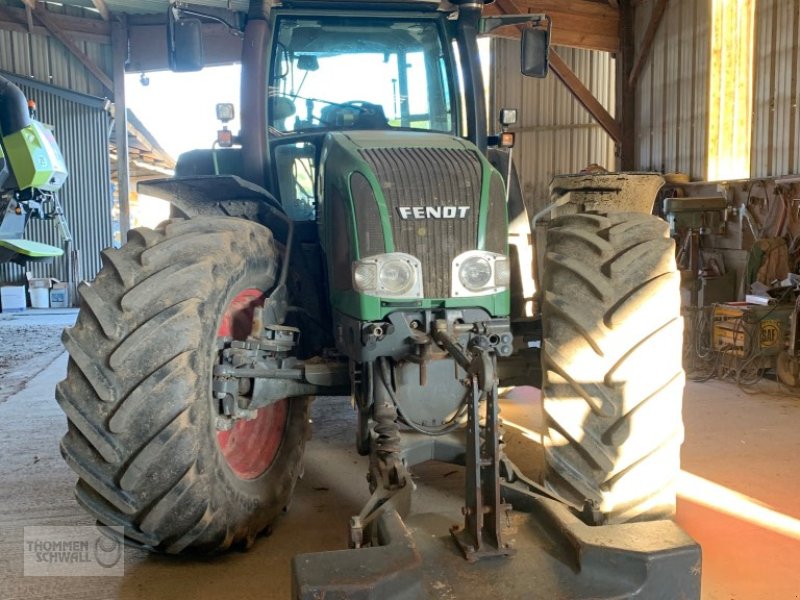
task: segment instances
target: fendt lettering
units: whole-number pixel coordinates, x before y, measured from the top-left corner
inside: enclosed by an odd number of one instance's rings
[[[401,207],[397,208],[400,217],[405,220],[416,219],[463,219],[467,217],[471,207],[465,206],[423,207],[425,206],[411,207]]]

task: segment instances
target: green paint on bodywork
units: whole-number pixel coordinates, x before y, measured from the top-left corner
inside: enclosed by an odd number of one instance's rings
[[[45,244],[23,239],[0,239],[0,246],[11,250],[21,255],[31,258],[53,258],[63,256],[63,249]]]
[[[477,249],[486,250],[486,235],[489,201],[489,195],[492,167],[484,158],[483,163],[481,198],[479,213],[477,239]]]
[[[405,310],[450,309],[482,308],[493,316],[507,316],[510,312],[510,293],[506,291],[491,295],[468,298],[426,299],[411,299],[406,301],[395,299],[383,299],[365,295],[352,291],[338,293],[331,298],[336,297],[338,301],[334,301],[334,306],[343,313],[364,321],[375,321],[382,320],[388,315],[395,312]]]
[[[380,184],[369,165],[361,156],[360,150],[375,148],[439,148],[474,152],[480,159],[482,166],[482,185],[476,249],[485,249],[490,183],[495,170],[475,146],[468,141],[445,134],[396,131],[353,131],[331,133],[326,137],[321,162],[322,189],[328,191],[334,186],[346,201],[347,232],[333,231],[330,208],[324,206],[327,201],[324,197],[320,205],[323,221],[326,225],[322,241],[329,263],[329,273],[334,273],[332,262],[334,244],[347,243],[352,261],[360,258],[358,231],[350,183],[353,173],[361,173],[369,182],[376,200],[383,230],[385,252],[394,252],[395,248],[389,212]],[[510,295],[508,291],[496,294],[469,298],[415,299],[406,301],[395,299],[384,299],[361,294],[351,289],[337,290],[335,285],[331,285],[331,302],[334,309],[363,321],[381,320],[391,313],[402,309],[417,310],[444,308],[484,308],[491,316],[507,316],[510,311]],[[426,257],[417,257],[424,261]]]
[[[67,176],[67,172],[64,160],[52,135],[41,123],[34,120],[31,124],[18,131],[3,137],[3,143],[7,156],[8,163],[16,181],[18,189],[23,190],[30,188],[40,189],[46,191],[55,191],[62,186]]]

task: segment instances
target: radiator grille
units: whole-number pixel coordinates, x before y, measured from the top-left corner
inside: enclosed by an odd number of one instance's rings
[[[362,150],[362,156],[372,168],[382,188],[391,222],[395,249],[415,256],[422,262],[424,296],[430,298],[446,298],[451,294],[451,261],[462,252],[477,248],[477,229],[481,194],[482,166],[476,151],[422,148],[387,148]],[[465,218],[445,219],[401,219],[398,207],[449,207],[470,207]]]

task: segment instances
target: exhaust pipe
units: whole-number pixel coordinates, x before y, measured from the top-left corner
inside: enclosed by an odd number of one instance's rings
[[[25,96],[23,93],[16,85],[6,78],[0,75],[0,133],[4,138],[30,125],[31,121]]]

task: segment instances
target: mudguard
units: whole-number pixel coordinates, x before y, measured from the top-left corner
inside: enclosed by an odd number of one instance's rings
[[[173,216],[183,217],[208,216],[226,216],[240,218],[257,222],[271,229],[277,239],[284,240],[287,234],[285,220],[281,218],[275,218],[275,212],[283,214],[283,210],[277,199],[265,189],[234,175],[200,175],[151,180],[139,183],[138,193],[169,201],[173,207]]]

